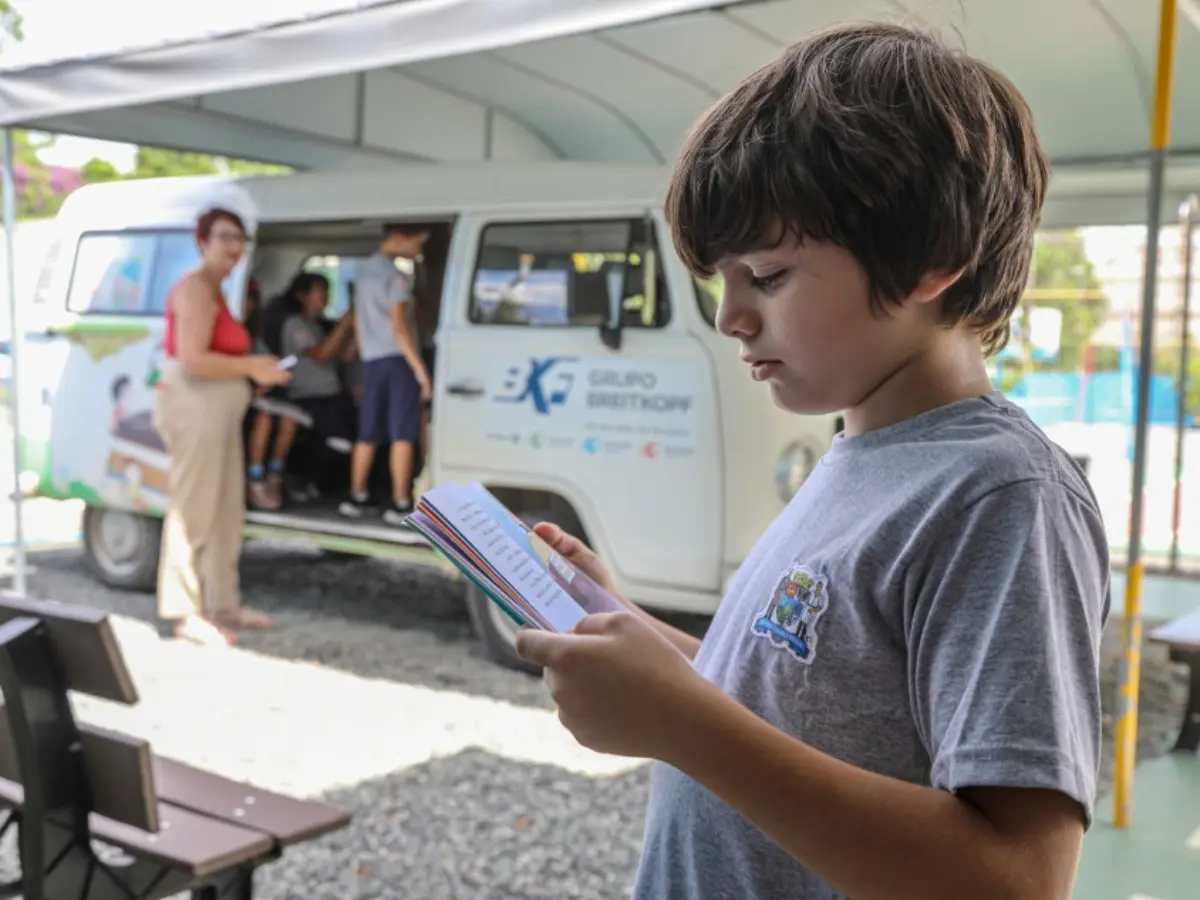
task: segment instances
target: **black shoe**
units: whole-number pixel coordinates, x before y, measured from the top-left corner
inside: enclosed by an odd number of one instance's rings
[[[401,504],[393,502],[384,512],[382,518],[385,523],[394,526],[403,526],[407,517],[412,514],[414,506],[411,502]]]

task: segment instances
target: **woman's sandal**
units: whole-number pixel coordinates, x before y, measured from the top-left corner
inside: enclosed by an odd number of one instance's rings
[[[276,626],[276,621],[266,614],[245,607],[238,607],[221,611],[213,617],[219,625],[236,630],[269,630]]]

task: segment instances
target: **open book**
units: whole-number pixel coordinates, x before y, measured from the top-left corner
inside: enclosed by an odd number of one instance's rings
[[[627,607],[548,545],[481,485],[444,484],[425,493],[405,523],[423,535],[519,625],[561,633],[570,631],[581,618],[592,613],[619,611]]]

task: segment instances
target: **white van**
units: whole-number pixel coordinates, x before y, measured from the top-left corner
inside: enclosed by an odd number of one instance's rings
[[[800,418],[780,411],[739,360],[737,346],[714,330],[717,288],[694,281],[672,250],[661,210],[665,170],[569,163],[441,165],[365,174],[322,173],[245,179],[193,178],[84,186],[64,203],[30,310],[20,391],[24,477],[43,497],[83,499],[86,556],[101,581],[148,590],[154,586],[169,461],[150,420],[165,296],[172,283],[199,259],[191,231],[198,211],[215,202],[234,208],[254,224],[246,259],[225,285],[232,309],[239,311],[251,273],[269,298],[303,268],[331,276],[330,316],[345,310],[354,264],[375,251],[384,221],[426,222],[433,230],[424,263],[431,284],[441,284],[428,483],[480,481],[526,519],[551,519],[584,538],[610,566],[623,593],[648,608],[709,614],[715,609],[730,576],[830,443],[838,426],[835,417]],[[338,518],[333,499],[247,516],[247,536],[296,541],[335,551],[441,563],[414,533],[376,523]],[[470,587],[467,599],[477,633],[494,658],[517,666],[508,619]],[[520,274],[529,288],[519,296],[496,289]]]

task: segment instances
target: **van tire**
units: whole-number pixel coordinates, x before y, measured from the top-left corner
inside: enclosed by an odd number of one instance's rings
[[[148,592],[156,589],[162,533],[162,519],[125,511],[87,506],[83,516],[83,539],[86,564],[95,577],[103,584],[120,589]]]
[[[504,612],[476,585],[468,580],[466,584],[465,600],[474,633],[482,645],[487,656],[493,661],[507,668],[533,675],[541,675],[541,667],[526,661],[517,655],[513,642],[519,626],[509,620]]]
[[[474,632],[489,658],[507,668],[533,675],[541,675],[543,668],[518,657],[513,643],[520,628],[474,583],[466,578],[465,601]],[[519,512],[518,516],[526,525],[531,527],[538,522],[554,520],[548,513]]]

